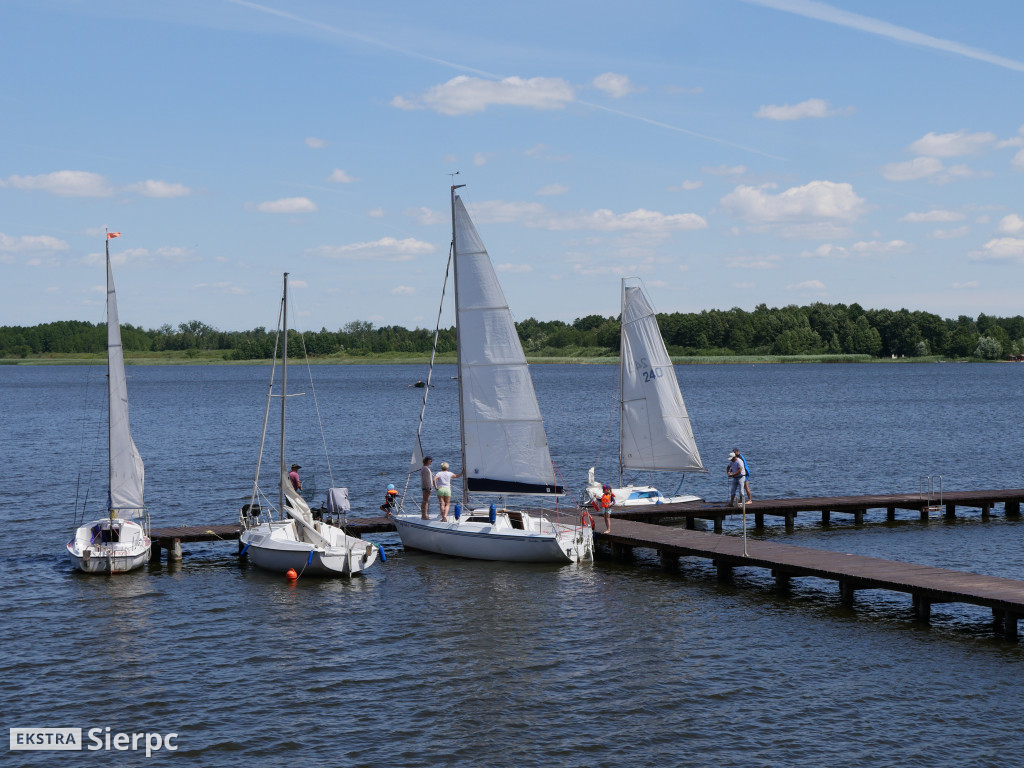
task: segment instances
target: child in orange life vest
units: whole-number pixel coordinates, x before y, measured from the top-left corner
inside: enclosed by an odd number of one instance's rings
[[[391,516],[393,511],[396,507],[399,493],[398,492],[393,484],[389,484],[386,491],[384,501],[380,508],[385,514],[387,516]]]
[[[594,503],[595,509],[600,509],[603,513],[604,519],[606,526],[606,533],[610,533],[610,507],[615,504],[615,497],[609,484],[603,484],[602,489],[602,495],[599,501],[595,499]]]

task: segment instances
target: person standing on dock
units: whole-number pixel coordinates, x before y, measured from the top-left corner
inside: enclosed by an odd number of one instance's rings
[[[729,464],[727,468],[727,473],[731,480],[729,506],[734,505],[737,494],[741,503],[746,492],[747,504],[752,503],[748,480],[749,474],[746,461],[738,449],[734,448],[729,457]]]
[[[422,493],[421,510],[421,518],[425,520],[429,518],[429,504],[431,495],[434,489],[433,482],[433,474],[430,468],[432,457],[426,456],[422,460],[421,475],[421,489]]]

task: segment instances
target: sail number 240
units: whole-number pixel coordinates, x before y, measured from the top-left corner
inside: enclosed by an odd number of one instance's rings
[[[652,381],[656,378],[661,378],[664,374],[664,370],[660,367],[649,369],[642,372],[644,384]]]

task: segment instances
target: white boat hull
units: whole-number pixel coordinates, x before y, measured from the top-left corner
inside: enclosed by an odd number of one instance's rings
[[[378,547],[361,539],[347,535],[336,527],[324,524],[318,525],[318,533],[330,541],[330,545],[316,544],[297,538],[293,520],[269,524],[263,523],[243,532],[240,538],[243,545],[243,551],[251,563],[262,569],[279,573],[284,573],[293,568],[300,576],[352,576],[371,566],[378,558]]]
[[[456,521],[452,515],[446,523],[436,519],[424,520],[418,515],[398,515],[393,518],[405,548],[452,556],[493,561],[522,562],[574,563],[593,557],[593,535],[590,528],[554,523],[538,516],[520,513],[523,527],[513,527],[507,512],[498,513],[494,524],[484,517],[485,513],[466,516]]]
[[[669,504],[703,502],[704,498],[690,494],[671,496],[665,496],[656,488],[652,486],[629,486],[611,489],[615,499],[614,507],[631,507],[664,504]],[[596,503],[599,505],[603,492],[600,483],[586,486],[586,502],[592,505]]]
[[[151,540],[142,526],[130,520],[119,520],[102,519],[90,522],[78,528],[75,535],[67,545],[67,550],[73,566],[78,570],[87,573],[109,574],[126,572],[139,568],[150,560]],[[112,531],[116,531],[116,541],[112,540]]]

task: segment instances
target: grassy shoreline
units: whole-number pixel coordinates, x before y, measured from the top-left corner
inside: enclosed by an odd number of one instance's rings
[[[974,359],[952,360],[933,355],[914,358],[873,358],[867,355],[846,355],[824,354],[786,356],[746,355],[672,356],[672,362],[679,365],[696,364],[736,365],[741,364],[874,363],[998,362]],[[225,351],[204,351],[190,355],[185,352],[127,353],[124,360],[129,365],[267,365],[270,360],[228,360]],[[430,356],[404,353],[382,353],[365,355],[337,355],[309,359],[310,364],[357,365],[373,364],[422,365],[429,363]],[[0,365],[103,365],[107,362],[104,352],[72,355],[35,355],[24,358],[0,358]],[[619,357],[612,355],[583,355],[579,356],[539,355],[527,355],[528,363],[536,364],[618,365]],[[435,362],[445,364],[457,363],[454,353],[436,356]]]

